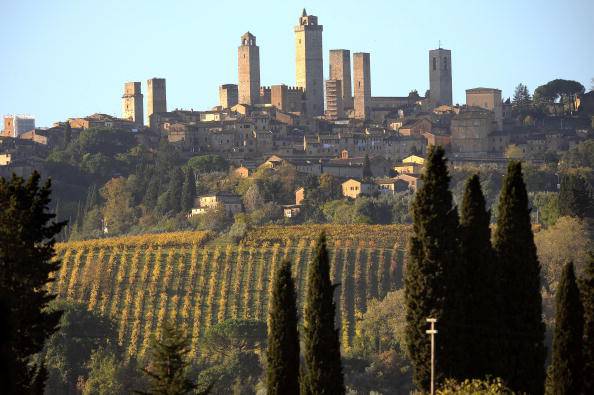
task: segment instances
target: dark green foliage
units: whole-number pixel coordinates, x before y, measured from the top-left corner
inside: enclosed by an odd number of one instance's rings
[[[187,165],[192,168],[195,172],[199,174],[203,173],[216,172],[222,172],[227,171],[229,167],[229,163],[222,157],[218,155],[203,155],[201,156],[195,156],[188,160]]]
[[[591,253],[582,278],[581,289],[584,317],[583,349],[584,367],[583,378],[584,376],[584,394],[590,394],[594,393],[594,253]]]
[[[181,207],[184,212],[187,212],[191,210],[194,204],[194,199],[196,196],[196,182],[193,170],[190,168],[188,168],[185,173],[185,178],[182,186],[181,197]]]
[[[592,217],[592,198],[589,186],[585,178],[580,175],[574,174],[567,174],[562,177],[561,182],[559,196],[559,211],[561,216],[574,216],[580,218]]]
[[[405,276],[406,331],[408,354],[412,362],[414,383],[420,389],[425,390],[429,389],[430,373],[430,347],[429,338],[425,332],[427,328],[426,318],[437,318],[439,334],[436,349],[436,366],[440,376],[450,377],[457,374],[460,368],[456,364],[459,359],[457,352],[462,352],[456,342],[456,338],[459,328],[455,326],[457,321],[456,313],[458,300],[456,279],[459,251],[457,235],[458,231],[458,216],[452,201],[452,195],[448,188],[450,179],[443,148],[432,146],[429,152],[424,173],[422,174],[423,186],[417,192],[412,206],[413,232],[409,248],[410,257]]]
[[[289,260],[284,260],[277,272],[274,281],[272,292],[272,299],[269,307],[267,365],[267,394],[274,395],[299,394],[299,360],[300,356],[297,309],[295,286],[291,270],[291,264]]]
[[[184,179],[184,175],[180,167],[174,169],[171,173],[169,184],[167,192],[167,209],[175,214],[181,212],[181,198],[183,186]]]
[[[309,263],[307,275],[307,285],[304,315],[304,358],[305,364],[301,378],[302,394],[345,394],[345,389],[341,361],[339,338],[338,330],[334,327],[335,313],[335,304],[333,300],[334,288],[330,281],[330,266],[325,234],[321,233],[316,246],[316,254],[313,260]]]
[[[27,181],[14,175],[9,181],[0,177],[0,319],[2,330],[2,341],[0,347],[0,381],[3,393],[27,393],[43,386],[45,368],[41,368],[42,375],[35,379],[35,367],[28,366],[29,358],[42,350],[45,340],[55,332],[62,313],[58,311],[49,312],[45,310],[55,297],[46,291],[46,285],[50,282],[49,275],[59,269],[59,262],[54,260],[54,238],[66,224],[53,222],[55,215],[48,212],[52,183],[48,180],[40,187],[40,174],[35,171]]]
[[[537,257],[531,225],[526,188],[523,179],[521,162],[510,161],[500,196],[497,225],[494,238],[494,246],[496,257],[498,297],[497,301],[499,351],[497,360],[499,364],[497,376],[502,378],[513,390],[536,394],[543,393],[545,375],[544,366],[546,351],[544,345],[544,324],[542,320],[542,302],[540,290],[540,264]]]
[[[467,180],[460,212],[460,274],[458,285],[463,291],[464,297],[460,300],[461,314],[459,347],[464,350],[473,350],[467,357],[462,359],[464,365],[458,375],[459,378],[482,378],[494,374],[493,361],[497,359],[497,346],[495,342],[496,334],[492,331],[496,321],[493,312],[495,308],[494,297],[496,290],[494,286],[495,277],[493,254],[490,236],[490,213],[485,207],[485,200],[478,175],[474,175]]]
[[[226,357],[235,353],[248,352],[252,352],[262,347],[266,340],[266,323],[255,320],[228,319],[213,326],[208,330],[203,341],[206,349],[209,354],[220,357]]]
[[[577,286],[573,263],[569,262],[564,268],[557,292],[556,299],[556,314],[551,365],[551,381],[552,393],[559,395],[579,394],[582,388],[583,370],[582,348],[583,322],[583,311],[579,291]]]
[[[188,369],[190,364],[188,360],[188,354],[191,349],[189,337],[182,331],[174,327],[172,323],[166,322],[163,326],[163,330],[161,338],[152,340],[150,352],[148,360],[148,366],[143,370],[148,377],[149,383],[147,392],[137,391],[141,394],[160,395],[177,395],[190,393],[196,389],[196,385],[188,377]],[[206,390],[204,393],[210,392]]]
[[[368,155],[366,154],[364,159],[363,166],[363,178],[368,178],[373,176],[371,169],[370,160]]]

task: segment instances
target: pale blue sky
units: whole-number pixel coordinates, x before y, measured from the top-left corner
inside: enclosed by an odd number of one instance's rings
[[[327,57],[329,49],[342,48],[371,53],[372,95],[405,95],[414,88],[423,94],[428,87],[428,50],[437,47],[439,39],[444,47],[452,50],[454,101],[463,103],[465,89],[480,86],[501,88],[505,97],[510,96],[516,83],[525,82],[531,89],[554,78],[576,79],[589,88],[594,74],[594,0],[499,0],[495,1],[403,0],[257,0],[247,1],[225,0],[1,0],[0,44],[2,49],[0,75],[0,114],[25,113],[36,116],[38,126],[49,126],[53,121],[99,112],[120,115],[123,83],[130,80],[143,81],[143,93],[147,93],[145,80],[154,76],[167,78],[168,108],[206,109],[218,104],[218,84],[237,82],[237,48],[240,36],[248,30],[255,34],[260,47],[262,84],[295,83],[293,30],[303,7],[324,25],[325,76],[328,72]]]

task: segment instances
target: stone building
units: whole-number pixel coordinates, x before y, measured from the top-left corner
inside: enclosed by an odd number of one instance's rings
[[[470,107],[479,107],[494,112],[494,117],[497,124],[497,130],[501,131],[503,128],[503,112],[502,93],[500,89],[484,88],[466,89],[466,105]]]
[[[370,62],[370,53],[353,53],[353,71],[354,93],[354,117],[360,119],[370,119],[371,93]]]
[[[124,86],[124,93],[122,97],[122,108],[123,118],[132,121],[139,126],[144,126],[143,94],[141,92],[141,82],[126,82]]]
[[[22,134],[30,131],[35,129],[35,120],[33,117],[25,115],[9,115],[4,117],[4,127],[1,136],[17,138]]]
[[[303,112],[304,103],[305,97],[303,89],[299,87],[289,87],[286,85],[282,84],[280,85],[274,85],[270,87],[270,103],[279,110],[284,112],[297,113],[299,114]]]
[[[344,107],[342,85],[342,81],[335,79],[330,79],[326,81],[326,118],[330,120],[336,120],[344,118]]]
[[[355,199],[361,195],[370,196],[378,192],[378,186],[373,182],[360,181],[356,179],[351,178],[341,184],[342,194],[343,196]]]
[[[256,44],[256,37],[247,31],[241,38],[241,44],[238,49],[238,63],[239,81],[238,92],[239,96],[238,101],[241,104],[246,104],[250,105],[257,104],[260,96],[260,71],[259,48]]]
[[[299,20],[299,25],[294,28],[295,35],[296,55],[296,85],[304,89],[306,96],[306,111],[307,115],[312,117],[324,115],[324,88],[323,65],[323,55],[322,38],[323,26],[318,24],[318,17],[311,15],[307,15],[305,8]]]
[[[96,113],[86,117],[80,118],[69,118],[68,122],[71,128],[76,129],[102,128],[113,129],[128,130],[130,131],[138,128],[137,124],[130,120],[117,118],[107,114]]]
[[[155,125],[152,119],[152,115],[167,112],[166,95],[166,80],[163,78],[152,78],[147,81],[147,117],[149,121],[149,127],[154,129]]]
[[[451,59],[451,51],[446,49],[439,48],[429,51],[430,91],[430,98],[434,105],[452,105],[452,82]]]
[[[489,136],[495,129],[494,112],[478,107],[469,107],[452,118],[451,125],[451,148],[454,153],[483,154],[489,152]]]
[[[351,70],[350,51],[343,49],[336,49],[334,50],[330,50],[329,55],[329,79],[339,81],[341,82],[341,94],[343,108],[347,110],[353,108],[353,102],[351,82]]]
[[[238,85],[234,84],[224,84],[219,87],[219,104],[222,109],[228,109],[238,104]]]

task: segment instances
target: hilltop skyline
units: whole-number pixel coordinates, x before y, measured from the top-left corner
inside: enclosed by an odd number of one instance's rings
[[[515,85],[523,81],[532,89],[554,78],[576,79],[588,87],[593,76],[594,54],[587,38],[594,36],[594,28],[587,23],[593,7],[586,1],[573,1],[564,7],[553,5],[543,11],[534,6],[535,2],[518,5],[507,2],[497,5],[464,5],[456,0],[428,8],[428,2],[413,5],[376,2],[373,9],[348,1],[317,4],[311,0],[289,5],[262,1],[258,7],[242,8],[234,1],[221,2],[204,11],[189,1],[167,6],[165,13],[157,1],[143,6],[139,1],[123,5],[113,2],[95,3],[97,7],[64,1],[48,6],[38,1],[6,5],[11,18],[0,29],[4,48],[11,48],[0,81],[7,94],[0,96],[0,113],[31,113],[39,126],[47,126],[56,121],[98,112],[121,116],[121,88],[124,82],[159,77],[168,79],[168,108],[207,109],[218,104],[218,85],[237,82],[237,48],[242,34],[249,31],[258,37],[261,54],[262,85],[284,84],[295,85],[295,55],[293,31],[303,8],[318,16],[324,28],[324,78],[328,78],[328,50],[342,48],[371,53],[372,95],[404,95],[416,88],[422,96],[428,87],[427,50],[441,46],[452,50],[454,103],[464,103],[464,89],[484,86],[502,89],[504,98],[511,96]],[[550,26],[571,26],[571,40],[562,39]],[[584,11],[578,15],[570,9],[578,6]],[[516,33],[521,25],[529,34]],[[160,28],[159,20],[166,17],[164,28]],[[150,33],[146,26],[156,27]]]

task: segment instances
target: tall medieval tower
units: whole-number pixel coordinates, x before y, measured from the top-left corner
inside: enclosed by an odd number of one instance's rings
[[[451,51],[446,49],[439,48],[429,51],[430,88],[430,100],[436,105],[452,105],[452,83],[451,60]]]
[[[354,112],[355,118],[366,120],[370,118],[371,92],[370,61],[370,53],[353,53],[353,70],[354,92]]]
[[[149,121],[149,125],[152,129],[155,126],[151,116],[155,114],[167,112],[166,97],[166,80],[163,78],[154,78],[147,80],[147,89],[148,93],[147,102],[147,116]]]
[[[259,48],[256,44],[256,37],[247,31],[241,38],[241,45],[238,49],[238,68],[239,74],[238,99],[240,104],[245,104],[252,105],[258,103],[260,92],[260,71]]]
[[[299,20],[299,25],[294,28],[296,49],[296,85],[304,89],[306,97],[306,113],[310,116],[318,116],[324,114],[324,93],[323,60],[322,37],[323,26],[318,24],[318,17],[311,15],[308,16],[304,8],[302,15]]]
[[[336,49],[334,50],[330,50],[329,57],[329,80],[337,80],[341,81],[342,92],[341,90],[342,98],[342,103],[345,109],[353,109],[353,100],[351,86],[351,69],[350,50]]]
[[[143,101],[143,96],[141,92],[141,82],[126,82],[124,88],[124,93],[122,97],[122,108],[123,118],[132,121],[139,126],[144,126]]]

